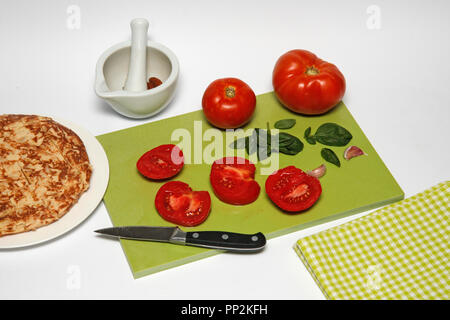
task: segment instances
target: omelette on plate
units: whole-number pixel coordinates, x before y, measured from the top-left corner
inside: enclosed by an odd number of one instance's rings
[[[78,136],[71,130],[63,126],[50,118],[33,115],[0,115],[0,236],[30,231],[49,224],[59,219],[77,202],[80,197],[88,188],[92,170],[84,144]]]

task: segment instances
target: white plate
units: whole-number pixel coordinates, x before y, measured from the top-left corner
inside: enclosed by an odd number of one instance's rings
[[[82,194],[79,200],[65,215],[55,222],[46,226],[28,232],[0,237],[0,249],[23,247],[33,245],[56,238],[76,227],[81,223],[94,211],[101,201],[103,197],[107,187],[109,179],[109,166],[107,157],[101,145],[93,135],[83,128],[65,120],[53,118],[56,121],[74,131],[80,137],[84,144],[93,170],[90,182],[90,187],[86,192]]]

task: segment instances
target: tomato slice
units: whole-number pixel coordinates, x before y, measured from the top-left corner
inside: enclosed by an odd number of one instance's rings
[[[178,181],[171,181],[164,184],[158,191],[156,195],[155,202],[156,209],[163,219],[178,225],[190,227],[198,225],[205,221],[209,214],[211,206],[211,199],[208,191],[193,191],[186,183]]]
[[[320,197],[322,190],[321,185],[318,179],[308,175],[300,169],[293,166],[289,166],[275,172],[267,178],[265,185],[266,192],[270,199],[281,209],[288,212],[298,212],[303,211],[311,207]]]
[[[215,194],[223,202],[235,205],[243,205],[251,203],[257,199],[260,192],[260,186],[254,179],[256,170],[255,165],[245,158],[235,157],[227,157],[215,161],[212,166],[210,177],[210,181]]]
[[[184,164],[184,160],[183,153],[180,148],[172,144],[168,144],[164,145],[161,145],[147,152],[141,156],[137,163],[137,170],[144,176],[151,179],[160,180],[170,178],[174,176],[180,172]]]

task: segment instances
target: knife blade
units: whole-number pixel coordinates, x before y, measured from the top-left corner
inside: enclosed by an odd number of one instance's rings
[[[196,246],[200,247],[237,252],[255,252],[263,249],[266,243],[266,237],[260,232],[253,234],[245,234],[221,231],[206,231],[184,232],[178,227],[163,227],[141,226],[122,226],[120,227],[114,227],[95,230],[95,232],[105,235],[126,239],[147,241],[166,242],[175,244]]]

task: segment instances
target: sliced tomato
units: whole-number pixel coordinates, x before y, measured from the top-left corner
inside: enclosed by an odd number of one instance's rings
[[[147,152],[141,156],[137,163],[137,170],[144,176],[151,179],[160,180],[170,178],[174,176],[180,172],[184,164],[184,158],[181,149],[172,144],[168,144],[164,145],[161,145]]]
[[[193,191],[186,183],[178,181],[171,181],[164,184],[158,191],[155,200],[156,209],[163,219],[178,225],[190,227],[198,225],[205,221],[209,214],[211,206],[211,199],[208,191]]]
[[[321,185],[318,179],[308,175],[300,169],[293,166],[289,166],[275,172],[267,178],[265,185],[266,192],[270,199],[281,209],[288,212],[298,212],[303,211],[311,207],[320,197],[322,190]]]
[[[256,170],[255,165],[245,158],[235,157],[227,157],[215,161],[212,166],[210,177],[210,181],[215,194],[223,202],[235,205],[243,205],[251,203],[257,199],[260,192],[260,186],[254,179]]]

